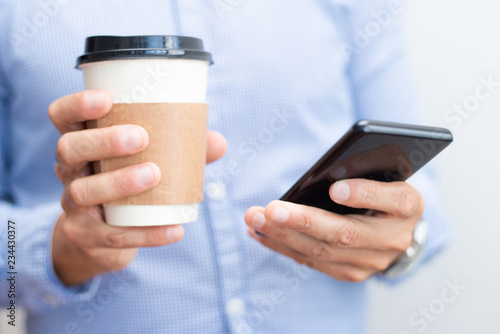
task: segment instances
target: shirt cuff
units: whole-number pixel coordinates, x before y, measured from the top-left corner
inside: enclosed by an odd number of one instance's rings
[[[64,285],[55,272],[52,260],[52,240],[56,223],[61,213],[60,204],[55,205],[45,206],[42,208],[35,209],[36,214],[30,217],[37,217],[37,219],[26,219],[23,225],[40,223],[44,222],[44,226],[40,225],[35,229],[29,229],[28,235],[24,235],[21,251],[20,262],[25,261],[28,257],[32,259],[19,273],[22,280],[23,292],[24,298],[23,305],[29,312],[38,313],[92,299],[99,288],[101,279],[96,277],[83,284],[70,287]],[[43,217],[46,219],[39,219]]]

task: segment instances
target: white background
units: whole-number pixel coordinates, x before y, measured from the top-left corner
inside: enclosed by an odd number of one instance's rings
[[[496,131],[500,125],[500,88],[457,126],[455,122],[447,122],[444,118],[445,112],[455,104],[464,102],[469,96],[473,96],[481,76],[487,78],[490,74],[500,83],[500,2],[496,0],[403,0],[409,38],[408,45],[423,103],[423,109],[428,124],[452,128],[456,140],[438,159],[441,186],[443,190],[444,202],[455,228],[454,242],[443,254],[402,284],[395,287],[389,287],[375,282],[371,282],[369,334],[411,334],[416,333],[441,334],[500,333],[500,288],[498,284],[499,264],[497,260],[500,228],[497,212],[500,184],[499,172],[500,150],[497,146],[500,141]],[[427,321],[427,328],[411,325],[408,318],[421,308],[439,305],[438,301],[445,286],[444,280],[457,281],[467,287],[455,301],[446,305],[443,311],[431,321]],[[7,317],[0,313],[0,333],[16,333],[5,326]]]
[[[490,74],[500,83],[500,2],[496,0],[423,0],[415,1],[403,0],[406,8],[406,19],[408,35],[408,45],[423,103],[427,123],[450,128],[454,133],[455,141],[438,159],[439,171],[445,206],[454,225],[455,235],[453,244],[443,253],[409,280],[394,288],[372,282],[371,292],[369,334],[394,334],[413,333],[440,334],[500,333],[500,301],[498,246],[500,238],[499,209],[500,169],[499,129],[500,123],[500,87],[459,125],[443,120],[446,110],[474,95],[480,76],[487,78]],[[446,279],[451,281],[456,280],[467,287],[455,301],[446,305],[444,311],[439,309],[439,300]],[[427,321],[427,328],[410,325],[409,318],[414,312],[431,305],[438,314],[433,321]]]

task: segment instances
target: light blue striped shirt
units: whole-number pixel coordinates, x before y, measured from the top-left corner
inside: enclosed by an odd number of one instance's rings
[[[403,49],[402,33],[397,23],[404,11],[404,1],[323,0],[167,0],[163,1],[75,0],[0,0],[0,263],[0,304],[4,307],[9,301],[6,294],[7,218],[17,223],[17,303],[29,311],[28,327],[30,333],[56,334],[91,333],[365,333],[366,285],[341,282],[263,247],[247,235],[244,213],[252,205],[263,205],[280,197],[356,120],[364,118],[419,123],[414,95]],[[54,99],[83,90],[82,73],[74,69],[76,57],[82,54],[85,36],[108,35],[174,34],[200,37],[213,56],[216,65],[210,67],[208,97],[210,106],[209,127],[227,136],[229,147],[226,157],[206,168],[206,194],[199,221],[187,225],[184,240],[169,246],[140,249],[137,258],[123,271],[102,275],[81,286],[66,289],[55,275],[51,261],[51,233],[57,218],[61,213],[60,198],[63,188],[54,173],[56,145],[59,135],[47,116],[47,108]],[[430,169],[424,169],[411,179],[424,195],[426,206],[425,216],[431,225],[426,257],[433,255],[449,239],[449,229],[443,214]]]

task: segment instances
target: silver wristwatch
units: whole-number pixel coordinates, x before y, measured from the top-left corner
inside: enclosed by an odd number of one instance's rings
[[[397,278],[409,272],[418,261],[420,258],[423,252],[422,252],[427,240],[428,234],[428,223],[424,220],[420,220],[415,227],[413,234],[413,239],[412,243],[408,249],[392,264],[382,273],[384,277],[391,278]]]

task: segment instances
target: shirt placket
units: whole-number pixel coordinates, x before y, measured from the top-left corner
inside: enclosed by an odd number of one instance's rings
[[[215,257],[215,269],[218,273],[221,304],[225,308],[221,310],[228,330],[232,333],[248,333],[252,332],[244,320],[245,314],[243,254],[239,238],[241,220],[237,222],[232,214],[233,210],[228,192],[230,180],[221,176],[225,168],[224,159],[215,166],[207,166],[205,178],[205,218],[211,233],[210,240]],[[176,23],[176,33],[180,35],[187,35],[204,39],[205,46],[210,44],[208,39],[213,37],[207,34],[207,21],[220,19],[217,14],[213,1],[190,0],[172,1]],[[217,128],[217,110],[210,109],[209,114],[211,127]],[[218,60],[214,59],[216,65]]]

